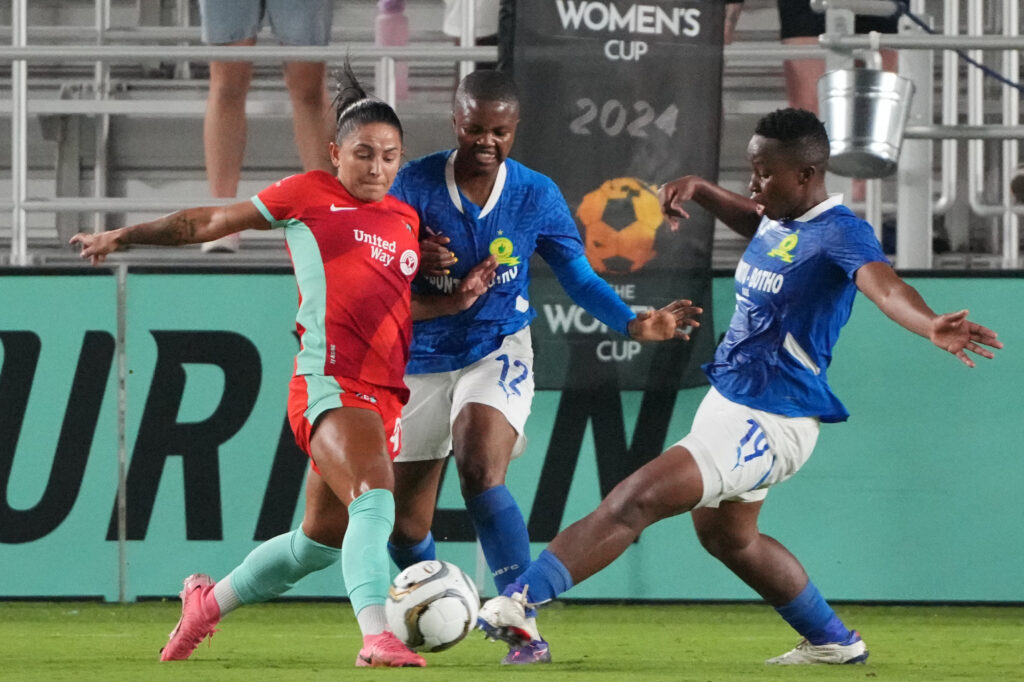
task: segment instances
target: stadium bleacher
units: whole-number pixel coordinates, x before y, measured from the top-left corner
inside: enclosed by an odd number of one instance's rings
[[[189,205],[208,197],[203,161],[201,129],[206,97],[205,63],[146,62],[111,65],[109,98],[98,107],[96,97],[92,63],[70,62],[57,64],[29,64],[28,197],[91,196],[95,174],[97,109],[109,113],[107,195],[143,200],[155,199]],[[257,64],[248,106],[250,140],[261,141],[247,146],[240,196],[248,195],[300,167],[291,134],[290,107],[278,64]],[[448,129],[447,104],[455,67],[413,63],[413,94],[400,108],[408,132],[409,156],[425,153],[444,143]],[[198,11],[192,2],[185,26],[176,26],[175,3],[156,0],[113,0],[107,42],[131,45],[147,42],[199,45]],[[68,2],[33,2],[29,4],[29,44],[81,45],[96,41],[94,2],[81,0]],[[74,262],[74,254],[58,237],[58,223],[63,234],[92,227],[91,213],[67,214],[58,220],[52,212],[29,213],[29,245],[36,263]],[[331,43],[354,51],[373,44],[374,2],[348,2],[337,6]],[[413,0],[408,7],[412,41],[425,44],[448,44],[440,29],[440,3]],[[240,254],[208,256],[222,262],[286,262],[278,234],[248,234]],[[0,104],[0,163],[7,168],[0,189],[10,196],[10,86]],[[105,224],[115,226],[153,216],[153,212],[108,213]],[[157,260],[186,261],[200,257],[193,248],[180,253],[152,255]],[[0,234],[9,245],[10,214],[0,216]],[[373,70],[357,63],[356,72],[366,82],[373,83]],[[9,39],[11,18],[9,7],[0,16]]]
[[[109,134],[106,138],[106,196],[189,205],[208,197],[202,159],[201,131],[206,92],[206,66],[202,61],[140,60],[135,63],[114,62],[109,69],[109,94],[98,104],[94,63],[29,63],[28,178],[28,197],[93,196],[102,137],[96,134],[104,119],[94,112],[109,114]],[[723,78],[723,123],[720,182],[741,192],[746,184],[745,142],[759,115],[786,104],[780,60],[727,60]],[[240,197],[299,167],[290,129],[290,107],[277,64],[257,64],[249,106],[249,138],[260,143],[247,145]],[[142,44],[199,45],[198,11],[193,0],[111,0],[106,43],[133,46]],[[397,106],[407,128],[408,156],[412,158],[450,143],[448,100],[455,77],[454,64],[411,62],[410,97]],[[1003,265],[1000,218],[973,215],[964,200],[937,218],[935,267],[990,268]],[[29,45],[87,45],[97,43],[96,3],[90,0],[34,0],[28,4]],[[65,237],[78,229],[93,229],[94,213],[29,212],[28,240],[33,264],[76,263]],[[372,45],[376,3],[371,0],[337,2],[331,44],[355,52]],[[247,235],[239,254],[199,256],[197,248],[151,255],[138,249],[139,258],[174,262],[216,258],[218,263],[285,263],[277,234]],[[748,0],[737,31],[737,44],[777,45],[778,23],[774,0]],[[434,0],[408,0],[412,45],[451,46],[441,31],[441,3]],[[5,87],[0,98],[0,196],[11,197],[11,87]],[[719,224],[715,235],[714,266],[732,267],[742,249],[742,240]],[[9,262],[12,217],[9,211],[0,211],[0,263]],[[104,225],[116,226],[144,219],[154,211],[130,211],[104,214]],[[0,40],[10,41],[11,4],[0,7]],[[1001,166],[998,148],[987,158],[986,176],[998,177]],[[365,61],[357,64],[357,75],[372,84],[373,66]],[[985,198],[998,205],[1006,187],[991,187]],[[895,190],[887,180],[882,202],[891,209]],[[944,3],[929,0],[926,8],[940,20]],[[10,84],[10,63],[0,64],[0,78]],[[993,101],[988,120],[997,121],[997,102]],[[1002,30],[993,24],[985,32]]]

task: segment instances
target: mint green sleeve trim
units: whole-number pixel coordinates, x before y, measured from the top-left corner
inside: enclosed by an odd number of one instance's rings
[[[271,228],[278,228],[286,225],[288,221],[280,221],[275,218],[257,195],[253,195],[250,200],[253,204],[267,220],[271,224]]]

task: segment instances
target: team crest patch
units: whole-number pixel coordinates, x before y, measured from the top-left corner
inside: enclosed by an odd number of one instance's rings
[[[767,256],[772,257],[777,257],[787,263],[793,263],[793,258],[792,251],[796,246],[798,242],[798,233],[793,233],[782,239],[778,246],[768,252]]]
[[[505,237],[498,237],[491,242],[489,246],[489,252],[496,257],[498,265],[518,265],[520,261],[518,257],[513,255],[514,246],[511,240]]]
[[[405,250],[400,257],[400,268],[402,273],[407,276],[413,275],[416,271],[418,267],[418,256],[416,252],[412,250]]]

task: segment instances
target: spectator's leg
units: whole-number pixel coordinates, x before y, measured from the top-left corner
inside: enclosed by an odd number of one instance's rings
[[[825,61],[820,59],[800,59],[798,60],[785,60],[783,65],[787,98],[790,106],[810,111],[817,114],[818,110],[817,84],[818,80],[825,72]],[[818,37],[801,36],[782,39],[782,43],[788,45],[818,45]]]
[[[894,73],[898,72],[898,51],[894,50],[881,50],[880,52],[882,60],[882,69]]]
[[[293,122],[295,142],[304,170],[320,169],[334,174],[335,171],[328,152],[328,143],[333,139],[334,123],[325,87],[325,64],[321,62],[289,62],[284,65],[285,82],[290,94],[293,111]]]
[[[252,64],[245,62],[210,62],[209,92],[203,132],[205,161],[209,187],[212,197],[236,197],[246,141],[245,103],[252,76]],[[231,44],[238,45],[255,45],[255,37]]]

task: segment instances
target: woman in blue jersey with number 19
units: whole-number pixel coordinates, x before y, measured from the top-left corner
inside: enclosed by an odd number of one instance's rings
[[[518,644],[529,602],[546,602],[609,565],[654,522],[690,511],[700,543],[768,602],[804,638],[796,648],[766,662],[772,664],[837,664],[864,662],[869,652],[857,631],[848,630],[811,581],[798,560],[780,543],[759,531],[757,519],[769,487],[792,476],[810,456],[822,422],[844,421],[849,414],[831,391],[825,377],[835,343],[859,289],[891,319],[973,367],[966,350],[989,359],[994,354],[983,346],[1002,348],[994,332],[967,319],[967,311],[934,314],[915,289],[898,277],[884,256],[871,227],[841,204],[841,195],[828,195],[824,182],[830,144],[823,124],[809,111],[785,108],[761,118],[747,148],[752,171],[747,198],[693,175],[669,182],[660,189],[663,210],[673,224],[687,215],[683,202],[694,201],[750,241],[735,274],[736,311],[712,361],[704,366],[712,387],[697,411],[689,434],[615,487],[594,512],[562,531],[518,579],[480,609],[482,627]]]
[[[452,107],[457,148],[432,154],[408,164],[399,173],[391,192],[417,209],[422,225],[443,235],[443,257],[432,273],[429,268],[430,241],[423,242],[424,269],[413,285],[413,308],[453,291],[472,265],[490,258],[496,269],[493,286],[470,308],[460,313],[415,323],[406,380],[412,396],[402,415],[403,449],[395,461],[396,520],[390,550],[400,568],[435,556],[430,530],[444,459],[451,448],[454,454],[466,506],[499,591],[518,576],[530,562],[529,540],[523,515],[504,483],[507,466],[525,448],[524,428],[533,396],[533,358],[528,325],[535,315],[528,294],[530,258],[536,252],[544,258],[574,301],[612,329],[639,341],[687,338],[679,329],[695,323],[691,318],[701,311],[686,301],[675,301],[662,309],[635,314],[589,266],[576,225],[557,186],[548,178],[508,158],[519,119],[519,101],[513,79],[505,73],[484,70],[471,73],[459,84]],[[550,653],[531,618],[528,641],[511,649],[504,663],[548,663]]]

